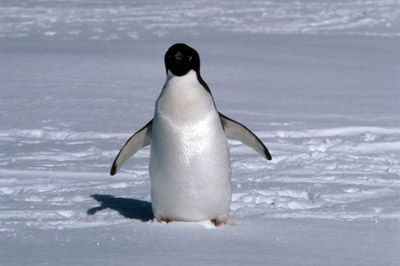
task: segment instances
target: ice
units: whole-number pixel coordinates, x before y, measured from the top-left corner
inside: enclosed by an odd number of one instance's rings
[[[399,0],[355,1],[154,1],[100,0],[80,1],[2,0],[0,7],[0,265],[368,265],[397,265],[400,260],[400,99]],[[152,118],[156,99],[165,81],[163,57],[168,47],[177,42],[184,42],[194,47],[200,54],[202,61],[202,76],[210,87],[219,111],[244,124],[259,136],[271,152],[273,161],[266,161],[251,149],[236,141],[229,141],[231,155],[233,191],[229,224],[218,228],[208,221],[196,223],[160,223],[152,220],[148,167],[149,149],[145,148],[128,161],[116,176],[109,176],[111,164],[124,142]]]

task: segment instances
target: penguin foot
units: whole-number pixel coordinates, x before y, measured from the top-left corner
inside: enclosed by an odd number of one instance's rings
[[[221,227],[219,226],[227,224],[227,219],[228,219],[227,215],[221,215],[223,216],[219,216],[214,219],[211,219],[211,222],[215,224],[214,225],[217,227]]]
[[[216,219],[214,219],[210,221],[216,226],[214,227],[219,227],[223,225],[229,226],[233,226],[237,225],[235,223],[230,221],[220,222],[216,221]]]
[[[212,219],[211,222],[217,227],[219,227],[225,224],[226,224],[226,222],[220,221],[219,221],[216,219]]]
[[[162,218],[157,220],[161,223],[167,223],[167,224],[173,221],[167,218]]]

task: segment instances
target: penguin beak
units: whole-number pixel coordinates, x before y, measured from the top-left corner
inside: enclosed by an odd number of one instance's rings
[[[179,51],[175,53],[175,58],[177,62],[181,62],[183,58],[183,54]]]

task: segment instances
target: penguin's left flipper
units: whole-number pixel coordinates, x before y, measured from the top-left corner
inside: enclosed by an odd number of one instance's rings
[[[111,175],[115,175],[126,161],[132,156],[140,149],[149,145],[151,141],[152,124],[152,120],[149,122],[132,136],[131,136],[121,149],[119,153],[115,159],[110,172]]]
[[[256,151],[267,160],[271,160],[272,156],[266,147],[256,135],[245,126],[236,121],[229,118],[221,113],[219,113],[224,130],[227,137],[233,139],[237,140],[248,146],[252,148]]]

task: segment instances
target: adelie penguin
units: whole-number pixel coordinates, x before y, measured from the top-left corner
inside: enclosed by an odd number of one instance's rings
[[[238,140],[252,148],[267,160],[271,160],[271,156],[268,150],[256,135],[243,125],[218,112],[215,105],[210,89],[200,75],[200,57],[196,50],[182,43],[178,43],[170,47],[166,53],[164,58],[167,76],[165,84],[156,102],[154,118],[132,136],[124,145],[115,159],[111,169],[111,175],[115,175],[129,157],[133,156],[140,148],[150,145],[150,162],[149,169],[151,181],[151,195],[152,207],[155,218],[160,221],[199,221],[210,220],[217,225],[227,222],[231,198],[231,169],[227,138]]]

